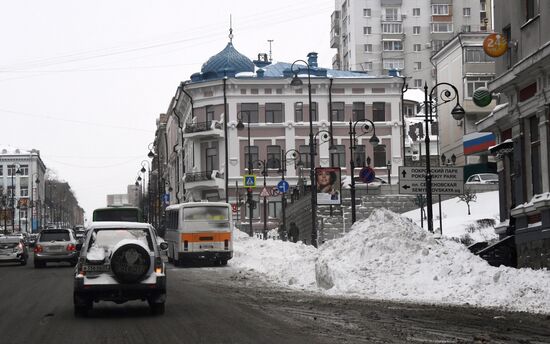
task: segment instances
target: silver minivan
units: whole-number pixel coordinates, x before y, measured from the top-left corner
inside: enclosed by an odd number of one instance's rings
[[[34,248],[34,267],[37,268],[45,267],[47,262],[68,262],[74,267],[77,263],[79,254],[77,248],[77,242],[71,229],[47,229],[40,232]]]

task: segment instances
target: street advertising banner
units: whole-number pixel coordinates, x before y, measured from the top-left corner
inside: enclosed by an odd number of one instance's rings
[[[340,167],[319,167],[315,169],[317,193],[317,205],[341,205],[341,171]]]

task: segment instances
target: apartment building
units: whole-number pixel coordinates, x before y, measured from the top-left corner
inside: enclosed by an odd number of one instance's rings
[[[396,69],[409,79],[409,87],[421,88],[426,83],[431,84],[434,78],[430,57],[459,32],[471,32],[490,31],[492,26],[491,19],[491,0],[335,0],[335,9],[331,17],[331,47],[338,50],[332,60],[332,68],[350,71],[365,71],[372,75],[386,75],[390,69]]]

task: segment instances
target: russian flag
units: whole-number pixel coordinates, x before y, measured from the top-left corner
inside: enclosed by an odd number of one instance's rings
[[[494,134],[492,133],[475,132],[475,133],[466,134],[463,138],[463,147],[465,155],[470,155],[483,152],[487,152],[488,148],[496,144],[496,140]]]

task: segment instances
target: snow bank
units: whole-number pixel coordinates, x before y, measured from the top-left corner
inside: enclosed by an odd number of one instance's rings
[[[508,310],[550,314],[550,272],[546,270],[516,269],[504,267],[495,268],[468,251],[465,246],[447,238],[438,239],[406,218],[388,210],[382,209],[376,211],[366,220],[356,223],[344,237],[326,242],[317,250],[311,246],[271,240],[265,241],[245,236],[236,238],[234,245],[234,259],[229,263],[236,267],[261,273],[269,280],[285,286],[298,287],[331,295],[411,302],[463,305],[467,304],[482,307],[497,307]]]

